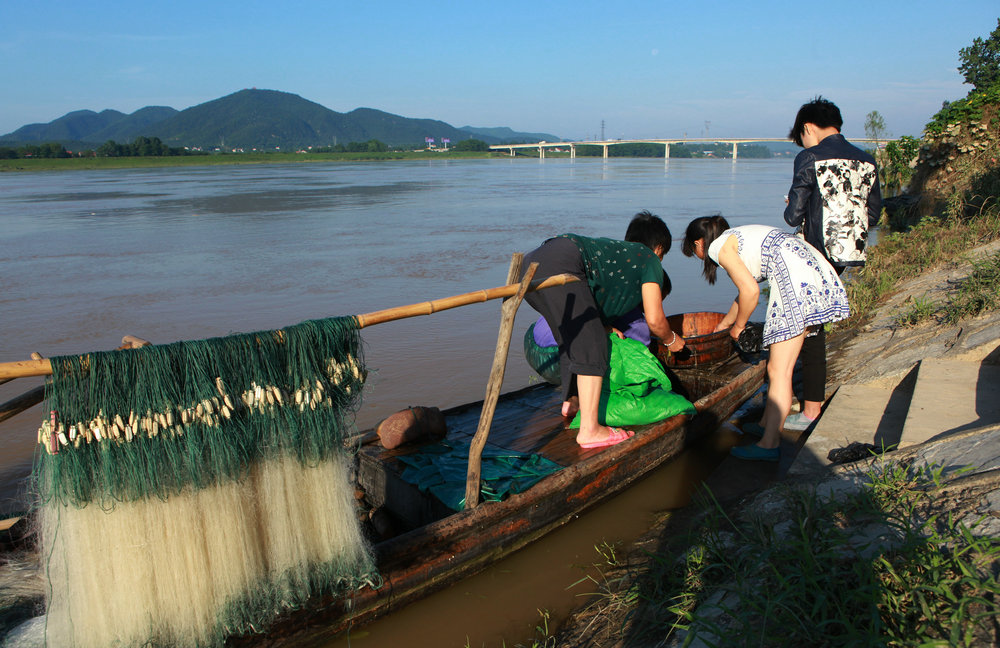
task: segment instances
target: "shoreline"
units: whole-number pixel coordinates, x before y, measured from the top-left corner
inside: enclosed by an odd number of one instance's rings
[[[0,159],[0,173],[65,170],[89,170],[232,165],[289,164],[327,162],[353,162],[407,160],[459,160],[496,158],[500,155],[490,152],[463,152],[401,151],[378,153],[251,153],[247,154],[229,153],[181,156],[141,157],[92,157]]]

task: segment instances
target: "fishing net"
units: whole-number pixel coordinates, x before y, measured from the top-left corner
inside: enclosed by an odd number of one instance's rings
[[[51,359],[53,374],[46,391],[51,414],[39,430],[40,451],[33,478],[40,501],[43,550],[50,584],[47,637],[51,645],[79,646],[132,645],[218,645],[231,633],[262,631],[278,615],[302,605],[309,597],[375,583],[378,578],[355,511],[346,437],[359,401],[365,376],[357,319],[345,317],[309,321],[279,330]]]

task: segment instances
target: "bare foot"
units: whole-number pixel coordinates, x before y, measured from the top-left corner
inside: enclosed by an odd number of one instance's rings
[[[568,400],[563,402],[561,413],[564,418],[573,418],[579,410],[579,400],[577,396],[571,396]]]

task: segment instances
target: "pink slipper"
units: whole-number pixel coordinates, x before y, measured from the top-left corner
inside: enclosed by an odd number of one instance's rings
[[[615,445],[634,436],[634,432],[621,430],[617,428],[611,428],[611,433],[607,439],[601,441],[579,444],[582,449],[589,449]]]

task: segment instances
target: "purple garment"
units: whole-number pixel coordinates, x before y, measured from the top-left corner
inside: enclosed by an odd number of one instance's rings
[[[544,317],[540,316],[534,325],[533,334],[536,344],[541,347],[551,347],[558,345],[547,322]]]
[[[651,343],[651,335],[640,306],[615,321],[614,327],[621,331],[627,337],[638,341],[647,346]],[[541,347],[549,347],[558,345],[547,322],[543,317],[539,317],[534,326],[533,333],[535,342]]]
[[[641,307],[637,308],[624,315],[616,321],[614,327],[621,331],[627,337],[638,341],[647,346],[651,343],[651,334],[648,325],[645,320],[643,311]]]

